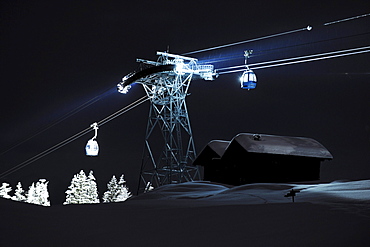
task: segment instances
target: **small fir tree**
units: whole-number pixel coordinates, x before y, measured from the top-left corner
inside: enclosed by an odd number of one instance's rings
[[[113,202],[115,201],[118,193],[118,185],[117,180],[114,174],[111,179],[107,185],[108,190],[105,192],[104,193],[102,198],[104,203],[108,203]]]
[[[45,179],[39,179],[39,180],[36,184],[35,189],[37,197],[37,202],[36,204],[44,206],[50,206],[49,196],[48,189],[47,187],[49,182]]]
[[[9,184],[4,182],[0,188],[0,197],[6,198],[7,199],[11,199],[11,196],[8,194],[11,190],[12,192],[12,189]]]
[[[16,186],[15,192],[13,197],[12,198],[13,200],[22,202],[26,201],[25,191],[24,191],[22,187],[21,182],[18,182]]]
[[[88,194],[87,192],[88,199],[90,202],[91,203],[100,203],[98,192],[98,190],[96,180],[93,174],[93,171],[91,170],[87,179],[88,189]]]
[[[116,177],[113,175],[112,179],[110,181],[107,185],[108,189],[103,195],[103,201],[104,203],[117,202],[121,202],[127,200],[130,196],[131,198],[131,192],[129,192],[127,185],[126,187],[126,182],[124,179],[124,175],[121,175],[120,179],[118,183]]]
[[[37,199],[38,195],[36,193],[36,188],[34,183],[32,183],[30,187],[29,188],[29,189],[26,194],[26,202],[32,204],[38,204],[38,197]]]
[[[30,187],[26,194],[26,198],[25,202],[32,204],[35,204],[45,206],[50,206],[49,195],[47,187],[49,182],[45,179],[39,179],[39,181],[35,183],[32,183]]]
[[[117,198],[117,202],[121,201],[125,201],[126,200],[132,196],[131,192],[129,192],[129,188],[127,187],[126,182],[124,178],[124,177],[123,173],[120,178],[120,180],[118,184],[120,189],[120,192]]]
[[[97,185],[95,181],[95,176],[94,178],[93,173],[91,170],[89,175],[88,178],[82,169],[81,171],[72,178],[71,184],[66,192],[66,199],[64,203],[63,202],[64,205],[69,204],[80,204],[99,203]]]

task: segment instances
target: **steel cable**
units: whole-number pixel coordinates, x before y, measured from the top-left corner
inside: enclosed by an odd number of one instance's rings
[[[86,134],[92,130],[92,129],[93,128],[89,127],[68,138],[61,142],[32,157],[21,163],[15,166],[0,174],[0,178],[2,178],[8,175],[17,171],[22,168],[29,165],[38,160],[49,154],[70,143]],[[98,125],[103,125],[134,108],[138,106],[148,100],[149,100],[149,96],[144,96],[127,106],[110,115],[102,120],[98,122]]]

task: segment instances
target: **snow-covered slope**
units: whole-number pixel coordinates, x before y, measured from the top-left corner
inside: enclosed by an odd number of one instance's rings
[[[56,205],[49,207],[44,207],[11,201],[12,200],[0,199],[0,215],[2,222],[0,229],[0,246],[175,246],[368,246],[370,241],[370,179],[360,181],[340,181],[322,184],[252,184],[235,187],[205,182],[195,182],[164,186],[121,203],[86,205]],[[293,189],[298,191],[293,204],[291,198],[283,196]]]
[[[332,203],[339,202],[365,203],[370,201],[370,180],[362,180],[360,181],[335,181],[330,183],[312,184],[259,183],[253,184],[248,184],[234,187],[225,185],[207,182],[190,182],[179,184],[166,185],[132,199],[132,200],[149,199],[157,199],[161,200],[176,199],[194,199],[202,201],[211,201],[215,203],[238,204],[284,203],[292,202],[291,198],[283,197],[292,189],[296,191],[296,202]]]

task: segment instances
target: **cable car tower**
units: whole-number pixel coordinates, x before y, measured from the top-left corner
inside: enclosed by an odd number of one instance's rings
[[[214,80],[217,75],[213,65],[199,65],[197,59],[178,55],[170,54],[166,52],[157,52],[158,58],[157,62],[140,59],[136,59],[141,65],[141,70],[130,74],[124,77],[118,85],[118,91],[125,94],[134,82],[142,85],[150,101],[150,106],[142,160],[138,193],[145,192],[150,186],[157,187],[166,184],[179,183],[196,180],[200,180],[200,176],[198,168],[189,164],[196,158],[196,152],[189,118],[185,99],[188,94],[188,90],[192,79]]]

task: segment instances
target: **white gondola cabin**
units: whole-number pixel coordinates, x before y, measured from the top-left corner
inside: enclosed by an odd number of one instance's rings
[[[85,149],[87,157],[88,156],[98,156],[99,148],[97,141],[94,139],[90,139],[87,143]]]
[[[97,135],[98,125],[97,123],[93,123],[90,127],[92,127],[94,129],[95,133],[94,137],[90,139],[87,143],[85,147],[86,155],[89,156],[98,156],[99,150],[99,146],[97,140],[96,142]]]
[[[241,86],[242,89],[248,89],[246,90],[255,89],[257,81],[257,79],[255,73],[250,69],[246,69],[248,70],[245,70],[240,78]]]

